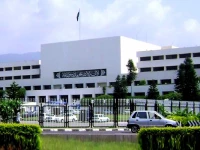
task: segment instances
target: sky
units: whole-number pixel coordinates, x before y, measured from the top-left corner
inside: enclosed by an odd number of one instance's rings
[[[69,41],[79,40],[79,28],[80,30],[80,39],[89,39],[116,36],[124,36],[135,39],[151,43],[156,45],[163,46],[173,45],[179,47],[187,47],[200,46],[200,15],[199,11],[200,0],[0,0],[0,43],[0,54],[16,53],[20,54],[23,53],[40,51],[41,44]],[[80,8],[80,16],[79,21],[76,20],[76,16]]]

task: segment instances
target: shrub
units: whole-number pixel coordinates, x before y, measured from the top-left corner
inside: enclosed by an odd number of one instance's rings
[[[200,137],[200,127],[184,127],[180,128],[144,128],[139,131],[138,139],[140,146],[142,150],[195,150],[200,149],[200,141],[199,143]]]
[[[41,144],[39,134],[40,136],[41,131],[39,126],[33,125],[12,124],[0,124],[0,149],[19,150],[40,150],[41,148]]]

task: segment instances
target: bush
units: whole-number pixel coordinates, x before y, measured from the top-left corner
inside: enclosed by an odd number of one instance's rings
[[[140,146],[142,150],[195,150],[200,149],[200,141],[199,143],[200,137],[200,127],[184,127],[180,128],[144,128],[139,131],[138,139]]]
[[[39,134],[40,136],[41,131],[39,126],[34,125],[30,125],[12,124],[0,124],[0,149],[19,150],[40,150],[41,148],[41,144]]]

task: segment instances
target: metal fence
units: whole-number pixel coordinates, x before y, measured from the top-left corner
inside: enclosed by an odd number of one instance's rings
[[[118,99],[99,100],[87,100],[81,101],[80,105],[75,105],[71,106],[67,105],[44,103],[39,104],[41,105],[22,106],[20,114],[21,118],[20,122],[28,124],[38,124],[43,128],[49,127],[54,128],[52,127],[61,128],[82,128],[105,127],[126,127],[128,119],[131,113],[135,110],[154,110],[159,112],[159,106],[163,106],[167,111],[172,112],[178,109],[182,110],[186,108],[196,114],[200,112],[200,102],[182,101],[161,100],[157,100],[131,99],[126,99],[120,100],[122,99],[116,100]]]

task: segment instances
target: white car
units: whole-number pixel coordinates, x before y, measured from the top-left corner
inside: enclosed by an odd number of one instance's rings
[[[74,109],[73,112],[73,114],[80,114],[80,110],[76,109]]]
[[[78,120],[76,116],[73,114],[67,114],[68,119],[67,117],[68,121],[73,122]],[[62,114],[57,116],[56,115],[55,120],[57,122],[64,122],[64,117],[66,117]]]
[[[56,116],[57,115],[51,114],[46,114],[44,117],[44,121],[48,122],[52,122],[57,121],[55,120]]]
[[[109,122],[110,120],[111,119],[105,116],[103,115],[105,114],[94,114],[94,117],[93,118],[94,122]]]

